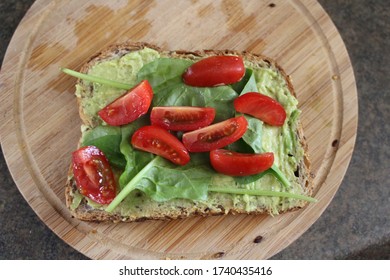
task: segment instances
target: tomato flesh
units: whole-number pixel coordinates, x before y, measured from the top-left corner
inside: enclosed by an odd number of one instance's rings
[[[268,169],[273,165],[274,159],[274,154],[270,152],[266,153],[258,154],[253,154],[239,153],[222,149],[218,149],[210,152],[210,160],[211,164],[216,171],[223,174],[231,176],[247,176],[257,174],[262,172]]]
[[[116,185],[113,173],[106,157],[96,146],[86,146],[77,150],[72,153],[72,158],[73,172],[77,187],[81,194],[100,204],[108,204],[116,197]]]
[[[188,163],[190,159],[189,153],[180,141],[166,130],[160,127],[151,125],[142,127],[135,132],[132,137],[131,143],[135,148],[155,154],[163,157],[178,165],[184,165]]]
[[[182,106],[180,107],[154,107],[151,112],[151,124],[159,126],[168,130],[177,131],[189,131],[198,129],[206,126],[212,123],[215,117],[215,109],[211,107],[192,107]]]
[[[236,56],[210,56],[192,64],[185,72],[183,75],[183,80],[185,84],[198,87],[211,87],[215,86],[232,84],[237,82],[241,80],[245,73],[245,68],[242,57]]]
[[[99,111],[98,114],[107,124],[114,126],[118,126],[130,123],[138,118],[143,115],[146,114],[150,106],[153,96],[153,92],[152,88],[150,84],[146,79],[136,86],[128,91],[127,92]]]
[[[246,131],[248,124],[244,116],[240,116],[223,121],[191,132],[184,133],[182,139],[184,145],[188,151],[193,152],[205,152],[224,147],[236,141],[241,138]]]
[[[284,124],[286,117],[286,113],[282,105],[274,99],[268,96],[255,92],[250,92],[240,96],[234,100],[234,106],[237,111],[243,113],[248,114],[257,118],[272,126],[281,126]]]

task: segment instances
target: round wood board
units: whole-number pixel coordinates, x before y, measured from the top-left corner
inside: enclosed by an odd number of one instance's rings
[[[33,5],[17,29],[7,51],[1,73],[1,141],[6,160],[16,184],[27,201],[43,221],[63,240],[92,259],[266,259],[283,249],[300,236],[316,221],[331,201],[341,182],[352,155],[357,130],[357,94],[353,71],[345,46],[333,23],[318,3],[312,0],[266,1],[255,0],[239,1],[230,0],[208,1],[203,0],[129,1],[60,1],[38,0]],[[303,209],[275,217],[238,215],[202,218],[198,217],[171,221],[150,221],[129,224],[89,223],[72,218],[65,205],[64,190],[71,153],[76,147],[80,134],[80,124],[74,91],[75,79],[59,72],[61,66],[77,70],[91,56],[111,44],[129,40],[153,43],[169,50],[228,49],[247,50],[274,58],[292,77],[302,112],[302,121],[311,156],[315,196],[319,201]],[[261,243],[253,242],[259,236],[263,236]]]

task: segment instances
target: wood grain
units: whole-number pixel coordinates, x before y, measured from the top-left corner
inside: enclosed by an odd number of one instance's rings
[[[1,139],[4,155],[15,182],[27,201],[39,216],[59,237],[87,256],[94,259],[215,259],[266,259],[283,249],[300,236],[317,220],[333,198],[347,169],[355,143],[357,123],[357,97],[355,81],[349,57],[340,35],[328,16],[315,0],[272,1],[274,8],[269,1],[252,0],[244,1],[222,0],[154,1],[60,1],[38,0],[33,5],[16,31],[6,54],[1,72]],[[301,210],[276,217],[239,215],[222,217],[196,218],[166,222],[155,221],[127,224],[101,224],[81,222],[71,217],[64,204],[64,187],[71,151],[75,150],[80,134],[80,124],[74,94],[75,79],[59,73],[60,66],[76,69],[95,53],[111,44],[129,40],[153,43],[169,50],[226,49],[246,50],[272,57],[291,75],[300,105],[304,130],[309,145],[315,184],[315,196],[319,201]],[[253,242],[259,236],[263,237],[260,243]]]

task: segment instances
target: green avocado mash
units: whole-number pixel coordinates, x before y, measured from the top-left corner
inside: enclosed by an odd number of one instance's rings
[[[144,123],[145,118],[118,129],[107,128],[104,123],[94,129],[84,130],[82,145],[100,145],[113,156],[109,161],[126,168],[120,179],[120,189],[128,188],[131,183],[131,192],[124,196],[124,200],[112,211],[123,216],[148,216],[148,210],[163,206],[164,201],[169,201],[169,207],[201,207],[209,209],[218,209],[223,200],[224,209],[239,208],[249,211],[256,209],[260,204],[275,214],[301,204],[298,199],[274,196],[261,196],[218,193],[218,188],[228,188],[271,191],[282,191],[305,196],[305,192],[294,173],[304,154],[303,148],[299,145],[295,132],[300,112],[297,107],[297,100],[290,92],[281,74],[275,70],[268,68],[260,68],[246,62],[247,71],[245,84],[207,88],[196,88],[182,84],[181,74],[193,61],[163,57],[153,49],[146,48],[139,51],[130,53],[119,58],[101,62],[91,68],[88,74],[133,85],[147,78],[154,90],[153,106],[211,106],[216,108],[217,114],[216,121],[220,121],[234,116],[235,112],[232,103],[235,98],[251,89],[257,88],[257,91],[276,99],[282,104],[287,114],[286,123],[281,127],[273,127],[263,123],[259,120],[246,116],[249,124],[248,131],[241,140],[228,148],[256,152],[273,152],[275,157],[275,172],[269,172],[248,178],[236,178],[216,173],[211,167],[208,161],[208,155],[203,154],[193,155],[190,163],[183,167],[174,166],[163,159],[132,149],[127,136]],[[81,104],[86,115],[95,116],[99,110],[125,92],[102,84],[83,81],[85,85],[93,86],[93,96],[88,96],[81,85],[76,86],[76,95],[82,98]],[[290,182],[288,186],[282,183],[275,174],[279,172]],[[118,146],[115,148],[107,146],[104,141],[110,141],[110,136]],[[90,201],[94,207],[106,208]]]
[[[99,77],[103,77],[106,79],[129,84],[134,85],[136,84],[137,74],[144,65],[154,60],[160,56],[156,50],[146,48],[139,51],[130,53],[118,58],[105,61],[97,64],[89,70],[88,74]],[[87,96],[87,98],[83,98],[81,105],[85,114],[89,116],[96,116],[98,111],[124,93],[124,90],[119,89],[102,84],[85,82],[89,85],[93,86],[93,96]],[[82,86],[76,84],[76,96],[80,97],[86,95]]]

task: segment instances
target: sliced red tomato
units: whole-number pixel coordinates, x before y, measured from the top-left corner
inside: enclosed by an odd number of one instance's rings
[[[146,114],[150,106],[153,96],[153,91],[151,86],[147,80],[144,80],[136,86],[125,93],[125,94],[118,98],[98,112],[99,116],[108,124],[114,126],[118,126],[130,123],[138,118],[143,115]]]
[[[205,152],[224,147],[236,141],[241,138],[246,131],[248,124],[244,116],[240,116],[223,121],[191,132],[184,133],[182,139],[184,145],[188,151],[193,152]]]
[[[215,117],[215,109],[211,107],[189,107],[185,106],[179,107],[154,107],[151,112],[151,121],[152,125],[156,125],[164,128],[168,130],[177,131],[190,131],[194,130],[210,125],[213,121]]]
[[[72,153],[73,171],[74,176],[79,192],[83,195],[100,204],[108,204],[116,197],[116,185],[113,173],[107,159],[101,150],[94,146],[86,146],[77,150]]]
[[[181,142],[177,138],[161,127],[151,125],[142,127],[135,132],[132,137],[131,143],[135,148],[155,154],[163,157],[178,165],[184,165],[188,163],[190,159],[189,153]]]
[[[274,159],[274,154],[270,152],[266,153],[258,154],[253,154],[239,153],[222,149],[218,149],[210,152],[210,158],[211,164],[216,171],[223,174],[231,176],[247,176],[257,174],[262,172],[268,169],[273,165]]]
[[[236,56],[211,56],[198,61],[193,64],[187,69],[183,75],[183,80],[185,84],[198,87],[210,87],[215,86],[232,84],[241,80],[245,73],[245,68],[242,57]]]
[[[275,126],[281,126],[284,124],[286,117],[286,113],[282,105],[274,99],[265,95],[255,92],[250,92],[240,96],[234,100],[234,106],[236,111],[253,116],[261,120],[270,125]]]

